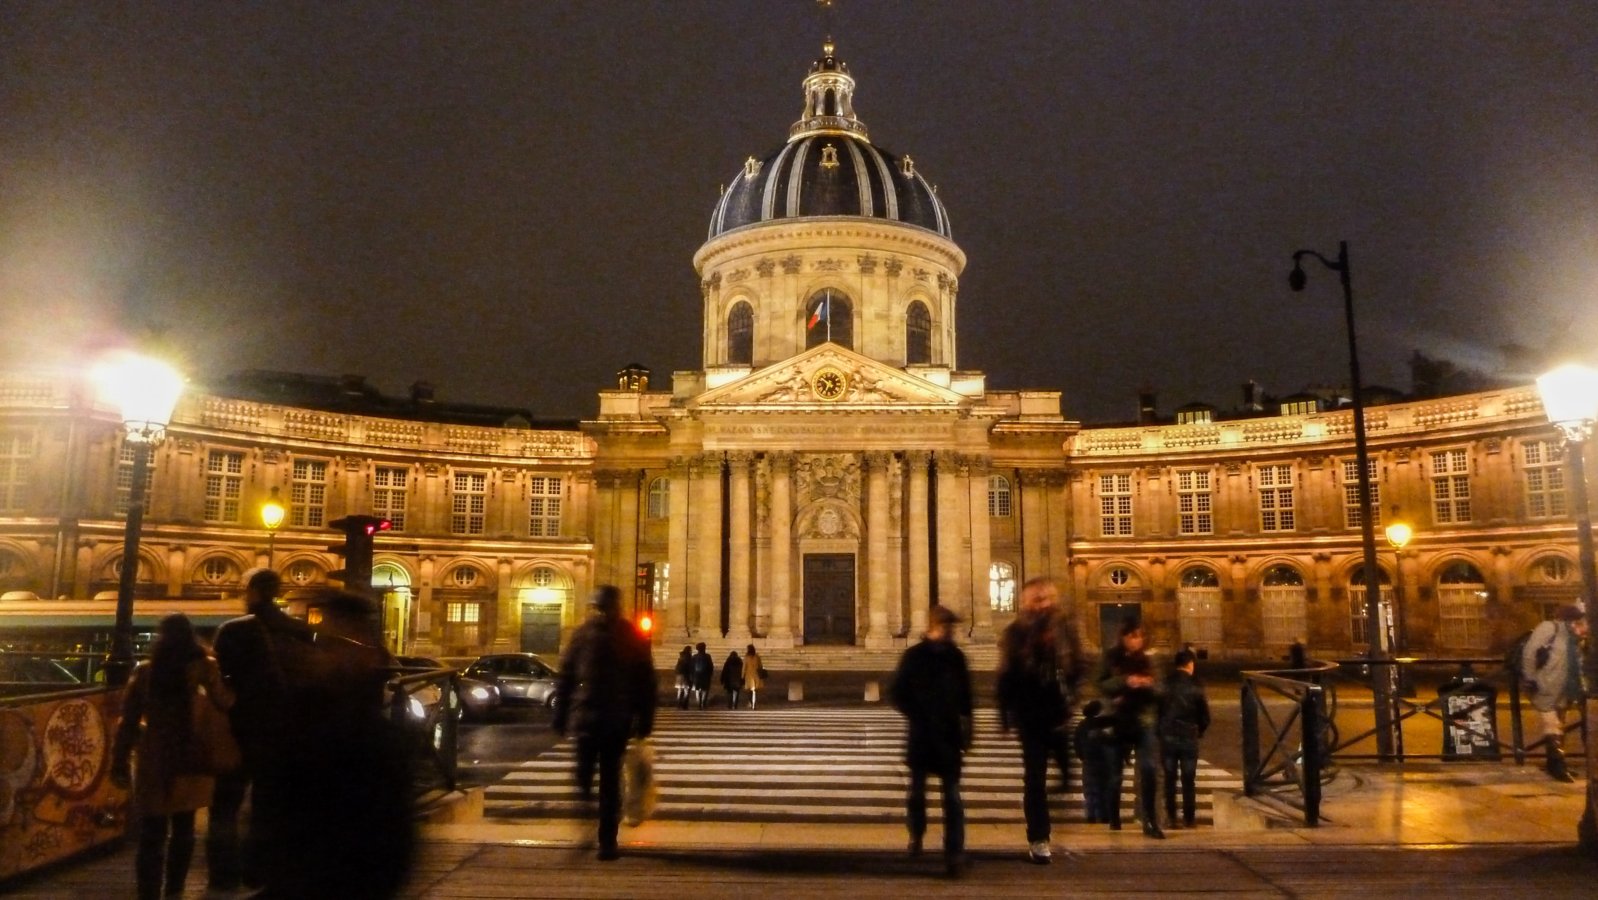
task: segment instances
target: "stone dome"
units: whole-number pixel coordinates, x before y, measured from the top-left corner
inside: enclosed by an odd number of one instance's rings
[[[792,126],[788,142],[760,159],[751,156],[719,200],[711,217],[708,240],[742,227],[784,219],[819,217],[859,217],[883,219],[926,229],[952,240],[948,215],[930,183],[920,174],[910,156],[896,156],[871,144],[865,125],[854,115],[852,104],[854,81],[829,40],[805,80],[806,113]]]

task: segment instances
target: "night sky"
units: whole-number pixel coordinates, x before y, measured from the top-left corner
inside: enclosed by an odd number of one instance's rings
[[[541,416],[588,417],[616,369],[634,360],[666,373],[700,366],[700,296],[691,263],[721,185],[785,140],[825,28],[808,0],[261,4],[49,2],[0,3],[0,362],[78,365],[98,346],[151,335],[198,378],[246,368],[366,375],[391,394],[428,379],[443,400],[526,406]],[[990,388],[1061,389],[1067,416],[1091,422],[1133,418],[1138,387],[1153,387],[1165,412],[1194,399],[1232,408],[1250,377],[1277,394],[1346,380],[1347,364],[1336,274],[1316,268],[1303,295],[1285,286],[1292,250],[1351,244],[1366,382],[1407,389],[1413,350],[1496,372],[1511,341],[1549,359],[1575,353],[1598,363],[1598,7],[1584,2],[877,2],[840,0],[834,36],[858,83],[854,106],[879,146],[912,157],[943,198],[968,261],[959,296],[959,365],[988,372]]]

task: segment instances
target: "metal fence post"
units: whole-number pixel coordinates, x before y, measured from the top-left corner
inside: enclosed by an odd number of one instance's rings
[[[1244,792],[1246,796],[1253,796],[1256,792],[1260,762],[1258,709],[1257,704],[1257,694],[1250,680],[1245,676],[1241,691],[1242,752],[1244,773]]]
[[[1516,764],[1521,766],[1525,764],[1526,751],[1524,737],[1520,677],[1511,670],[1509,680],[1512,751]]]
[[[1321,781],[1322,763],[1320,694],[1322,689],[1318,686],[1308,686],[1301,700],[1302,746],[1303,750],[1302,783],[1306,825],[1318,826],[1319,810],[1321,798]]]

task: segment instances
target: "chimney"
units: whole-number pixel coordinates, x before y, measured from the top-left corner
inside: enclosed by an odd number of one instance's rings
[[[430,382],[418,380],[412,384],[410,390],[410,398],[413,405],[429,405],[435,402],[435,388]]]
[[[1145,388],[1138,393],[1139,415],[1138,420],[1140,424],[1153,424],[1157,421],[1156,396],[1152,389]]]
[[[1243,410],[1253,412],[1263,412],[1263,393],[1260,385],[1252,379],[1242,384],[1243,398]]]

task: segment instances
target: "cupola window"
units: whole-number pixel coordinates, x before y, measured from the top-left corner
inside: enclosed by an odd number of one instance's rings
[[[906,362],[911,365],[931,363],[931,318],[926,305],[917,300],[911,304],[907,312],[906,321]]]
[[[727,340],[727,363],[731,365],[751,365],[753,356],[753,310],[748,302],[738,302],[728,315]]]

